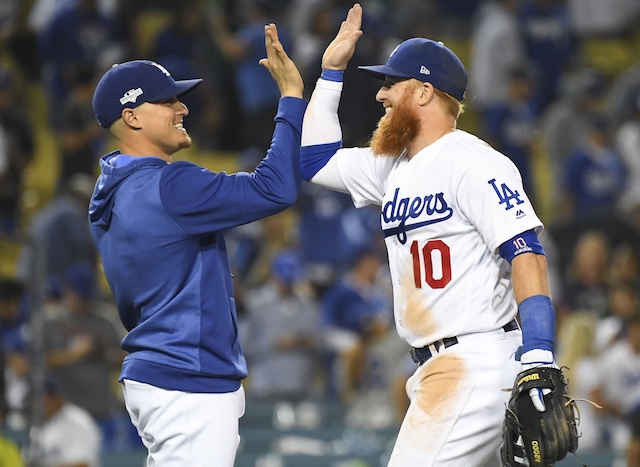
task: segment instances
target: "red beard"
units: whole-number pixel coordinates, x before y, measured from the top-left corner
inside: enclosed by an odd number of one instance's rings
[[[420,126],[420,122],[417,114],[410,106],[409,102],[411,95],[411,89],[407,88],[398,104],[394,106],[390,114],[383,116],[379,121],[376,129],[373,134],[369,144],[374,154],[378,156],[386,156],[395,157],[401,155],[407,147],[408,144],[417,136]]]

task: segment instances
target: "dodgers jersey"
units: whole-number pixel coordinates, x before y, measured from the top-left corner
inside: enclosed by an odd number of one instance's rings
[[[516,317],[517,307],[510,281],[511,265],[497,254],[500,244],[529,229],[542,230],[542,224],[523,189],[521,176],[513,163],[482,140],[464,131],[458,130],[444,136],[415,155],[410,161],[406,155],[398,157],[375,157],[370,148],[339,149],[334,156],[340,176],[357,207],[373,204],[381,205],[381,226],[384,233],[393,284],[395,321],[399,335],[414,347],[422,347],[444,338],[498,329]]]

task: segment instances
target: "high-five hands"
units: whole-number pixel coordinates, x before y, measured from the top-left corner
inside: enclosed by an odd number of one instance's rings
[[[304,87],[303,80],[296,66],[284,50],[282,44],[279,40],[276,24],[272,23],[265,26],[265,44],[267,56],[259,61],[260,65],[264,66],[270,73],[278,86],[281,93],[282,97],[288,96],[302,98]]]
[[[324,53],[322,59],[322,69],[342,70],[346,69],[348,63],[355,51],[355,45],[364,32],[361,30],[362,20],[362,8],[360,4],[355,3],[348,13],[346,18],[341,24],[339,31],[333,41],[329,44]]]

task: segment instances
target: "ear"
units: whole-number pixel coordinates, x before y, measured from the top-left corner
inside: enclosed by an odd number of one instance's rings
[[[123,109],[121,114],[123,122],[130,128],[137,129],[141,128],[141,124],[137,116],[136,109],[126,108]]]
[[[421,82],[418,87],[418,104],[422,106],[429,104],[436,97],[434,88],[432,84],[427,82]]]

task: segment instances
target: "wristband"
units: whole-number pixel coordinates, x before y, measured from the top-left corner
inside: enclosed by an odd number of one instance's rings
[[[536,349],[544,350],[552,352],[553,350],[555,325],[555,312],[550,297],[543,295],[535,295],[524,300],[520,303],[519,308],[523,338],[523,353]]]
[[[343,78],[344,70],[343,70],[322,69],[321,75],[320,78],[328,81],[341,82],[343,81]]]

